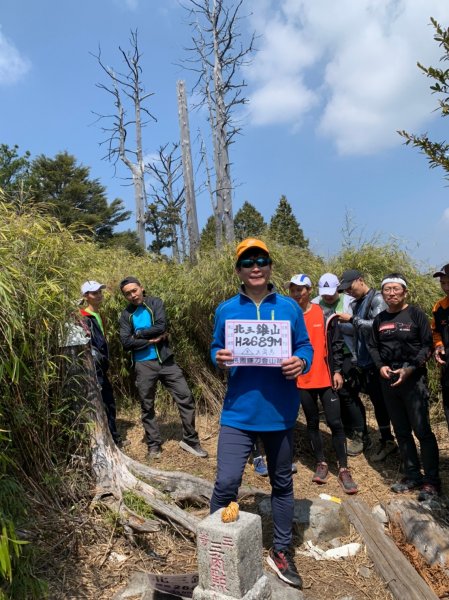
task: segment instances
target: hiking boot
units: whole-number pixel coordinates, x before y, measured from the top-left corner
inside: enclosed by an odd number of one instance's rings
[[[421,487],[423,482],[405,477],[394,483],[390,488],[392,492],[399,493],[405,493]]]
[[[131,444],[132,443],[128,440],[124,440],[120,437],[116,438],[115,437],[114,441],[116,445],[119,449],[123,449],[130,446]]]
[[[182,440],[179,442],[179,446],[184,450],[191,453],[200,458],[207,458],[208,456],[208,452],[202,448],[199,442],[193,443]]]
[[[149,459],[156,460],[160,459],[162,450],[161,446],[150,446],[148,450],[148,455]]]
[[[274,570],[280,579],[295,587],[302,589],[303,583],[301,578],[298,572],[292,556],[288,549],[284,549],[277,551],[271,548],[267,560],[268,565]]]
[[[387,440],[385,441],[381,441],[379,447],[377,448],[375,453],[370,457],[373,462],[381,462],[385,460],[389,455],[398,451],[398,446],[394,440]]]
[[[368,433],[364,433],[363,436],[363,450],[364,452],[369,450],[372,448],[373,444],[373,442],[369,434]]]
[[[268,470],[265,462],[263,456],[258,456],[260,457],[255,457],[253,460],[253,466],[254,472],[258,475],[262,477],[267,477],[268,475]]]
[[[434,499],[438,497],[440,492],[438,488],[434,484],[426,483],[421,486],[418,496],[417,500],[421,502],[428,501]]]
[[[357,485],[353,480],[350,472],[348,468],[340,468],[338,475],[338,481],[345,493],[352,495],[357,493],[358,489]]]
[[[292,463],[291,470],[292,474],[296,474],[297,472],[297,467],[295,463]]]
[[[364,446],[363,433],[355,431],[352,436],[347,443],[347,456],[356,456],[361,454],[364,450]]]
[[[312,478],[312,482],[318,483],[321,484],[325,484],[327,481],[328,470],[328,466],[327,463],[323,462],[319,462],[317,465],[315,473],[313,477]]]

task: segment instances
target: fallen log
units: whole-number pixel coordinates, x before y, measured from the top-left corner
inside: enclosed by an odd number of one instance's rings
[[[438,600],[438,598],[400,551],[395,544],[385,533],[382,525],[372,517],[370,508],[362,500],[350,498],[343,503],[343,507],[347,514],[349,519],[363,539],[370,557],[376,569],[384,580],[396,600]]]
[[[408,542],[414,545],[430,565],[439,564],[445,568],[449,568],[449,524],[447,520],[447,510],[443,508],[427,509],[420,503],[415,500],[407,499],[393,499],[385,507],[390,520],[399,526]]]

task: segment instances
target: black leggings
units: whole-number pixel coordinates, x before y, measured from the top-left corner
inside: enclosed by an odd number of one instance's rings
[[[362,401],[359,395],[361,388],[358,371],[356,366],[352,364],[352,355],[346,355],[343,360],[342,373],[344,380],[343,387],[337,392],[340,398],[341,414],[342,421],[345,429],[345,433],[350,437],[355,432],[363,434],[367,434],[366,412]]]
[[[319,418],[318,397],[320,398],[324,411],[327,424],[331,430],[332,434],[332,442],[337,458],[338,463],[340,468],[347,468],[347,462],[346,439],[341,419],[340,408],[340,401],[336,392],[330,388],[310,389],[301,389],[301,403],[306,417],[308,434],[315,457],[318,462],[325,462],[324,458],[322,438],[319,428]]]

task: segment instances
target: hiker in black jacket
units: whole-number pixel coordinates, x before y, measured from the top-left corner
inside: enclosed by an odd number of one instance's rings
[[[209,454],[201,447],[195,427],[195,411],[194,400],[180,367],[176,363],[168,343],[167,326],[164,305],[160,298],[147,296],[139,280],[134,277],[126,277],[120,284],[120,289],[129,303],[120,316],[120,339],[124,349],[132,352],[136,376],[136,384],[140,397],[142,412],[142,419],[150,458],[155,459],[160,458],[162,447],[162,438],[156,419],[154,405],[157,382],[161,382],[171,394],[178,407],[183,427],[183,438],[179,444],[181,448],[201,458],[206,458]]]
[[[407,284],[405,279],[400,273],[392,273],[383,278],[381,291],[388,308],[375,317],[368,346],[376,367],[380,374],[384,396],[399,446],[403,463],[404,477],[391,486],[392,491],[399,493],[420,489],[418,500],[427,500],[439,494],[441,486],[439,475],[439,452],[435,436],[432,432],[429,415],[429,393],[427,382],[426,362],[431,355],[432,343],[432,334],[427,317],[421,309],[407,303]],[[421,471],[421,466],[413,434],[419,439],[424,476]]]

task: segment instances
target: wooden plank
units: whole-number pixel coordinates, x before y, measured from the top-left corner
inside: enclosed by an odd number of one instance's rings
[[[342,504],[351,522],[363,538],[369,555],[376,568],[396,600],[438,600],[437,596],[430,588],[400,551],[395,544],[385,533],[381,524],[374,519],[368,506],[362,500],[350,498]]]

